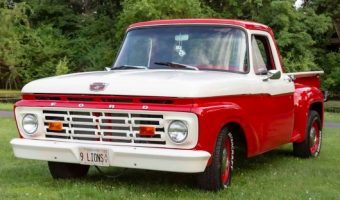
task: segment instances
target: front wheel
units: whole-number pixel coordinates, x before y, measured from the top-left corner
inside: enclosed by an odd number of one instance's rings
[[[211,164],[206,168],[204,172],[199,174],[197,178],[198,178],[198,184],[200,188],[214,191],[222,189],[230,185],[233,166],[234,154],[234,144],[233,137],[230,131],[226,128],[224,128],[219,135],[216,142],[214,154],[213,153]]]
[[[91,166],[85,165],[75,164],[71,163],[67,163],[53,162],[49,161],[48,164],[49,170],[53,178],[56,179],[80,178],[86,176],[89,170],[89,167]]]
[[[319,115],[316,111],[312,110],[309,113],[306,132],[306,136],[304,141],[300,143],[294,143],[293,146],[294,155],[305,158],[312,157],[316,157],[320,154],[322,137],[322,133],[321,120]]]

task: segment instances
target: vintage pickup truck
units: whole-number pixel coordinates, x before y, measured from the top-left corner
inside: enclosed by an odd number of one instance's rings
[[[16,157],[48,161],[48,166],[53,178],[74,178],[86,176],[91,165],[100,166],[110,166],[197,174],[197,182],[199,187],[210,190],[218,190],[230,185],[234,163],[243,157],[252,157],[274,149],[284,144],[293,143],[293,153],[300,157],[317,157],[320,152],[323,122],[323,95],[320,89],[320,75],[323,71],[291,73],[285,73],[272,30],[266,25],[247,21],[223,19],[180,19],[150,21],[133,24],[127,29],[125,39],[113,66],[103,71],[72,74],[37,80],[27,84],[22,90],[22,99],[15,104],[15,116],[20,138],[13,139],[11,143]]]

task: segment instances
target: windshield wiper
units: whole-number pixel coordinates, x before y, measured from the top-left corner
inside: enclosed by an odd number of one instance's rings
[[[196,67],[184,64],[172,62],[154,62],[154,64],[168,66],[172,68],[178,68],[194,70],[200,70]]]
[[[127,65],[120,65],[122,66],[112,67],[111,66],[111,70],[115,70],[126,69],[147,69],[149,68],[145,66],[141,66]]]

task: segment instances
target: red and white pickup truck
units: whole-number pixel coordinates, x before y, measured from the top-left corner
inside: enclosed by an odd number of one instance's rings
[[[198,185],[203,189],[216,190],[229,186],[234,162],[243,156],[250,157],[258,155],[288,143],[293,143],[294,154],[301,157],[314,157],[319,155],[322,137],[323,117],[323,95],[320,89],[320,75],[323,71],[292,73],[285,73],[272,30],[267,26],[258,23],[238,20],[218,19],[179,19],[142,22],[131,25],[127,30],[125,39],[113,66],[105,71],[80,73],[41,79],[27,84],[22,90],[22,99],[15,104],[15,115],[20,137],[11,141],[16,157],[48,161],[50,172],[54,178],[73,178],[86,176],[90,165],[110,166],[197,174]]]

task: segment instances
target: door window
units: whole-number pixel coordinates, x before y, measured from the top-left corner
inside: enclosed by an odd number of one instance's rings
[[[255,73],[258,75],[262,75],[267,74],[268,70],[276,69],[274,64],[272,55],[269,42],[267,37],[266,36],[258,35],[253,35],[252,38],[252,44],[253,62]]]

